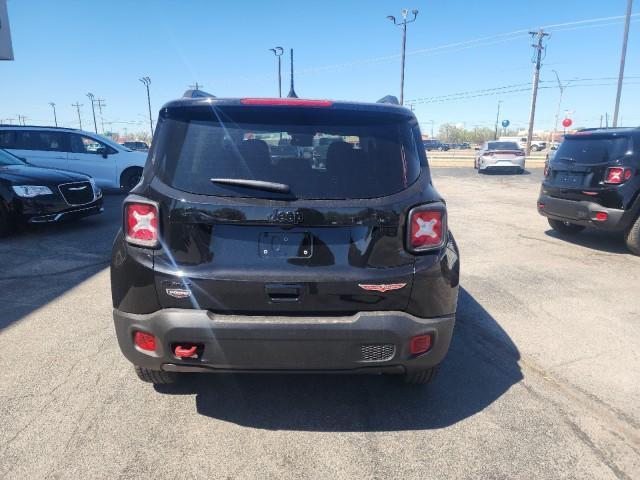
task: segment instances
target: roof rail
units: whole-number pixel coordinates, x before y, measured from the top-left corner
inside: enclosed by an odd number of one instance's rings
[[[397,97],[392,95],[387,95],[378,100],[376,103],[391,104],[396,105],[400,105],[400,104]]]
[[[72,127],[53,126],[47,125],[26,125],[6,124],[0,124],[0,127],[23,128],[44,128],[48,129],[71,130],[79,130],[78,128]]]
[[[208,97],[215,98],[215,96],[207,92],[197,89],[189,89],[188,91],[187,89],[183,95],[183,98],[206,98]]]

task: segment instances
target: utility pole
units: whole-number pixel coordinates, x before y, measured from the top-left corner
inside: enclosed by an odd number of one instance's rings
[[[609,129],[609,119],[608,112],[605,112],[605,128]]]
[[[632,0],[627,0],[627,6],[624,32],[623,37],[623,41],[619,72],[615,105],[612,125],[614,128],[618,126],[618,121],[619,107],[624,74],[625,63],[627,46],[629,29],[632,6]]]
[[[153,139],[153,129],[152,112],[150,98],[150,91],[149,87],[151,83],[150,77],[146,76],[139,79],[145,86],[146,88],[148,104],[149,122],[151,136]]]
[[[429,138],[433,139],[434,135],[434,120],[430,120],[431,128],[431,137]]]
[[[542,53],[545,48],[542,44],[545,37],[550,36],[541,29],[536,32],[528,32],[532,37],[536,39],[536,43],[531,46],[534,48],[534,57],[533,55],[535,65],[534,72],[532,97],[529,120],[526,147],[526,155],[530,155],[531,149],[531,145],[535,116],[535,112],[539,79],[542,57]]]
[[[106,106],[104,99],[96,99],[96,102],[99,108],[99,113],[101,121],[101,127],[103,136],[104,134],[104,121],[102,113],[102,109],[103,105],[105,108]]]
[[[502,102],[503,101],[499,100],[497,106],[497,110],[495,126],[494,135],[494,140],[497,140],[498,127],[500,110],[500,106]]]
[[[86,96],[91,100],[91,104],[93,115],[94,127],[96,135],[98,133],[97,126],[95,111],[94,98],[96,97],[91,93],[87,93]]]
[[[24,126],[26,124],[25,121],[27,117],[25,116],[17,114],[19,124],[20,125]]]
[[[294,69],[293,50],[291,47],[290,52],[290,91],[288,95],[288,98],[298,98],[298,97],[294,89]]]
[[[199,85],[197,81],[196,80],[195,84],[189,85],[189,88],[193,90],[199,90],[199,89],[204,86],[200,84]],[[147,76],[146,78],[148,78]]]
[[[272,51],[277,58],[278,72],[278,86],[279,98],[283,97],[282,96],[282,91],[281,68],[281,57],[283,54],[283,47],[278,46],[278,47],[271,48],[268,50]]]
[[[49,102],[49,104],[52,108],[53,110],[55,126],[57,127],[58,125],[56,112],[55,103],[53,102]]]
[[[405,65],[406,39],[407,24],[415,21],[418,14],[419,13],[417,9],[412,9],[413,19],[407,20],[408,13],[409,13],[408,9],[403,9],[401,13],[402,13],[403,21],[398,22],[394,16],[390,15],[386,17],[395,24],[394,25],[401,27],[403,32],[402,39],[401,62],[400,94],[400,105],[403,105],[404,99],[404,87]]]
[[[557,82],[560,93],[555,118],[554,128],[550,142],[552,142],[555,137],[555,132],[556,134],[558,124],[559,116],[563,94],[565,86],[563,86],[559,78],[558,74],[556,70],[552,70],[556,77]]]
[[[603,115],[600,115],[600,121],[599,128],[602,128],[603,122]]]
[[[82,124],[80,111],[80,107],[84,105],[78,103],[77,101],[76,103],[71,105],[74,107],[76,107],[77,111],[78,118],[79,122],[79,129],[82,130]]]

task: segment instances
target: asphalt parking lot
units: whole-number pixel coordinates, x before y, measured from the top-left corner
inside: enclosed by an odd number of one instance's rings
[[[0,242],[0,478],[430,478],[638,478],[640,470],[640,299],[640,259],[626,252],[622,239],[588,231],[572,239],[558,237],[534,209],[541,173],[537,168],[523,175],[479,175],[471,168],[438,168],[433,171],[435,185],[448,201],[450,226],[461,248],[462,286],[454,341],[436,382],[427,387],[405,386],[393,377],[280,375],[196,376],[178,386],[159,389],[139,381],[118,349],[112,324],[108,265],[112,238],[119,226],[121,195],[107,195],[104,215],[65,225],[32,228]]]

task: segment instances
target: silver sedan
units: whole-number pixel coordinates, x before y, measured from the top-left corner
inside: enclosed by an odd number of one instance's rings
[[[515,142],[501,141],[490,141],[484,143],[480,149],[476,154],[474,166],[481,173],[491,170],[506,170],[515,171],[523,174],[525,166],[525,152]]]

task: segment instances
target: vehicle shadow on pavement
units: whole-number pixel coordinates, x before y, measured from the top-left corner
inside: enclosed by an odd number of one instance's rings
[[[174,386],[155,387],[161,393],[177,395],[196,394],[196,410],[202,415],[248,427],[277,430],[361,432],[436,429],[452,425],[485,409],[523,378],[518,363],[520,356],[516,346],[488,312],[466,291],[466,290],[460,289],[458,316],[451,348],[435,381],[427,386],[404,385],[400,377],[392,376],[345,375],[268,375],[195,374]]]
[[[85,218],[77,221],[46,225],[34,225],[26,227],[0,240],[0,331],[68,292],[102,270],[109,267],[111,247],[114,237],[120,225],[120,205],[122,201],[122,195],[105,197],[105,210],[103,214]]]
[[[579,246],[602,252],[618,254],[627,254],[631,255],[624,242],[623,234],[619,234],[588,229],[581,232],[575,235],[564,235],[559,233],[552,229],[550,229],[544,232],[548,236],[557,239]]]

